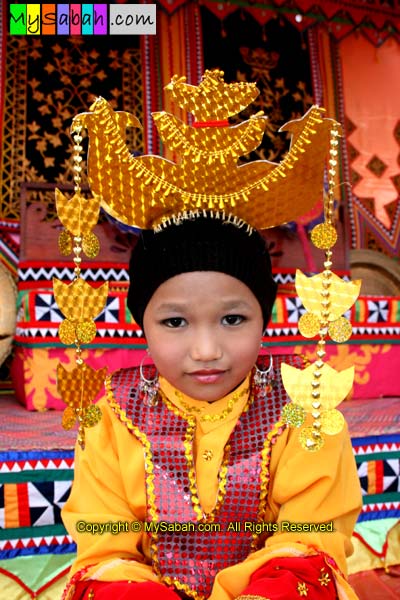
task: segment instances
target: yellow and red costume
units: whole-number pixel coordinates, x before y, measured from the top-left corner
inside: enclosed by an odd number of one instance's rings
[[[157,599],[189,598],[214,600],[261,599],[280,600],[304,596],[309,599],[356,600],[356,596],[345,580],[346,556],[352,552],[350,538],[361,504],[358,478],[347,429],[327,437],[322,450],[307,454],[299,444],[297,430],[279,421],[280,411],[288,399],[279,381],[263,397],[252,384],[252,374],[229,395],[211,404],[188,398],[160,376],[160,394],[156,406],[144,406],[139,389],[139,374],[136,368],[119,371],[107,381],[107,397],[100,401],[102,420],[88,432],[84,452],[77,446],[75,478],[72,493],[63,510],[64,521],[79,549],[65,597],[72,600],[114,598]],[[101,535],[92,533],[92,524],[118,524],[118,533],[105,526]],[[280,358],[274,357],[274,373],[279,374]]]

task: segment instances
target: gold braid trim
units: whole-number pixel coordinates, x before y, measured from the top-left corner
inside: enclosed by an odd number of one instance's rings
[[[279,421],[274,425],[272,430],[268,433],[261,454],[260,492],[260,498],[258,512],[258,522],[263,522],[266,510],[266,506],[270,480],[270,472],[269,468],[271,448],[273,439],[282,433],[282,431],[287,427],[283,422]],[[254,552],[257,548],[258,534],[254,533],[253,536],[253,540],[251,547]]]
[[[162,582],[167,584],[167,585],[175,587],[176,589],[184,591],[186,595],[196,600],[206,600],[207,597],[190,588],[187,584],[185,584],[174,578],[169,576],[163,576],[158,573],[160,577]]]
[[[115,400],[111,386],[111,375],[106,378],[105,384],[107,399],[112,409],[126,426],[140,441],[144,448],[144,453],[146,476],[146,484],[148,499],[148,512],[152,520],[158,521],[158,513],[156,505],[154,489],[154,469],[153,460],[150,443],[147,437],[132,421],[126,414],[126,413]],[[162,580],[167,582],[166,578],[163,579],[159,566],[157,552],[158,532],[152,532],[151,541],[152,558],[154,569],[157,574]],[[199,598],[195,600],[203,600],[203,598]]]
[[[150,443],[147,437],[132,421],[126,414],[126,413],[115,400],[111,386],[111,381],[112,375],[108,375],[105,381],[106,396],[108,402],[112,409],[126,426],[140,441],[144,448],[144,455],[146,470],[146,484],[148,497],[149,511],[152,520],[158,521],[158,513],[155,500],[154,485],[154,469],[151,450]]]
[[[207,413],[200,416],[200,422],[214,422],[218,421],[223,420],[232,412],[235,404],[242,398],[249,393],[249,386],[245,387],[242,391],[234,393],[229,399],[226,408],[221,411],[221,413],[215,414],[211,414]],[[175,394],[181,406],[186,413],[198,413],[202,411],[196,406],[189,406],[183,399],[183,394],[176,389]]]

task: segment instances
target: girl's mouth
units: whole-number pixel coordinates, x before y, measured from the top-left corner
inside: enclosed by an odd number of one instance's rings
[[[226,371],[214,369],[203,369],[205,370],[200,370],[189,373],[189,376],[199,383],[207,384],[211,383],[215,383],[219,381],[222,377]]]

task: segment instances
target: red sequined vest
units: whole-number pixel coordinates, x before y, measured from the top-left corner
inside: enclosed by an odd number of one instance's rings
[[[244,560],[252,551],[257,549],[259,541],[255,525],[264,522],[269,480],[269,462],[271,446],[284,427],[277,423],[283,406],[288,400],[280,379],[280,363],[285,362],[301,368],[303,360],[298,356],[275,356],[273,367],[275,383],[265,396],[254,390],[253,397],[239,418],[227,443],[219,477],[219,500],[211,515],[202,515],[195,482],[194,459],[192,452],[195,424],[193,417],[182,416],[178,410],[161,400],[155,406],[149,407],[144,404],[139,389],[139,368],[122,369],[113,375],[111,384],[114,400],[132,424],[129,428],[144,445],[148,514],[147,530],[152,539],[151,547],[153,567],[163,581],[183,591],[189,596],[199,600],[206,598],[210,595],[215,576],[220,570]],[[259,357],[258,368],[266,369],[267,357]],[[151,367],[147,367],[145,377],[150,379],[155,374]]]

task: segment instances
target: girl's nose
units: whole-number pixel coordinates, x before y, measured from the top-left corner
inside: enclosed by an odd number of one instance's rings
[[[219,360],[222,356],[222,350],[215,332],[208,329],[200,331],[197,331],[194,336],[193,343],[191,347],[191,358],[195,361],[204,363]]]

